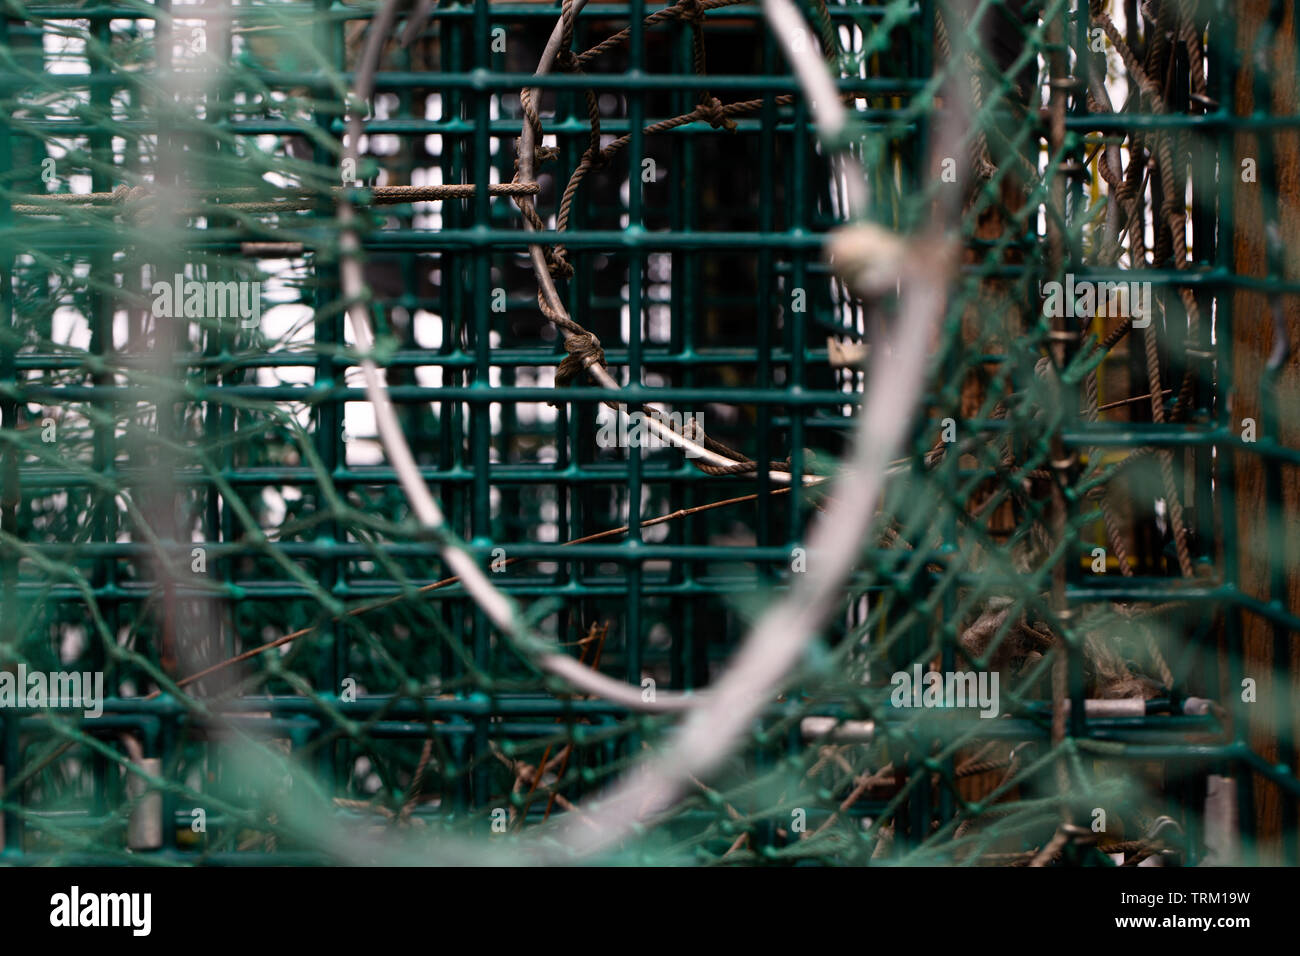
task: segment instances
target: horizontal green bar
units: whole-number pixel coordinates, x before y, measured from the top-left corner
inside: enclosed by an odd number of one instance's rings
[[[273,7],[232,5],[217,11],[195,5],[173,6],[170,11],[173,17],[184,20],[228,19],[240,23],[284,23],[291,29],[309,23],[372,20],[377,8],[336,3],[325,11],[313,5],[278,4]],[[51,20],[111,19],[134,20],[160,20],[159,12],[138,5],[110,4],[83,7],[75,6],[27,4],[23,9],[35,18]],[[558,21],[558,11],[554,3],[504,3],[493,1],[489,10],[494,24],[507,19]],[[833,19],[848,20],[863,17],[878,19],[895,12],[892,8],[855,2],[843,5],[830,5],[825,9]],[[444,20],[470,20],[475,14],[474,3],[440,3],[428,13],[429,23],[434,24]],[[704,11],[707,19],[762,19],[764,15],[760,5],[737,4],[718,11]],[[611,12],[623,12],[626,6],[597,1],[588,5],[578,22],[599,19]],[[920,16],[920,4],[908,6],[907,16]],[[403,12],[397,22],[405,23],[408,17]]]
[[[1260,438],[1253,442],[1243,441],[1237,432],[1226,428],[1210,428],[1164,424],[1126,424],[1113,426],[1096,426],[1086,429],[1062,431],[1062,440],[1067,446],[1078,447],[1100,446],[1119,447],[1201,447],[1227,445],[1236,450],[1300,466],[1300,449],[1283,446],[1268,438]]]
[[[483,383],[466,386],[390,386],[387,391],[394,403],[457,402],[473,405],[530,402],[534,403],[573,402],[671,403],[681,411],[692,403],[699,405],[710,403],[794,406],[800,407],[833,406],[855,403],[856,396],[832,391],[781,391],[753,388],[647,388],[628,386],[615,392],[595,388],[488,385]],[[368,402],[365,389],[340,386],[306,385],[259,386],[253,385],[210,386],[188,383],[181,392],[168,397],[177,403],[220,402],[226,397],[281,402],[300,402],[310,405],[332,402]],[[46,401],[62,404],[81,402],[121,402],[158,399],[157,391],[144,386],[46,385],[23,383],[0,384],[0,396],[21,400]]]
[[[628,464],[596,466],[511,465],[492,463],[489,481],[498,488],[544,484],[623,485],[627,479]],[[738,485],[753,485],[754,475],[708,476],[689,464],[671,465],[649,461],[642,465],[643,482],[648,485],[697,485],[701,487],[726,487],[731,494]],[[284,466],[222,472],[221,479],[232,485],[314,485],[320,477],[309,468]],[[100,484],[94,476],[63,471],[24,469],[20,474],[20,486],[28,489],[86,487]],[[391,486],[397,482],[396,472],[389,468],[340,469],[329,472],[330,482],[337,486]],[[475,481],[475,473],[465,465],[443,470],[429,467],[419,469],[423,479],[433,484],[467,484]],[[124,487],[141,486],[156,481],[159,476],[132,469],[105,471],[102,476],[116,480]],[[212,486],[215,477],[205,472],[186,470],[174,472],[173,483],[182,486]]]
[[[1121,584],[1086,587],[1066,586],[1067,601],[1078,603],[1120,601],[1159,603],[1181,601],[1196,603],[1213,603],[1234,604],[1250,612],[1281,625],[1294,632],[1300,633],[1300,617],[1290,612],[1281,601],[1264,602],[1227,585],[1212,588],[1190,587],[1161,587],[1151,584],[1131,583],[1135,579],[1126,579]]]
[[[473,124],[464,120],[433,120],[412,118],[384,119],[362,119],[363,129],[369,133],[424,135],[468,136],[477,130]],[[279,120],[224,120],[212,123],[213,128],[239,135],[302,135],[302,124]],[[816,128],[810,120],[797,124],[790,118],[795,111],[790,105],[776,105],[777,119],[766,127],[761,120],[733,116],[737,134],[752,134],[766,129],[782,132],[811,131]],[[76,120],[26,120],[21,129],[13,129],[15,135],[30,135],[32,131],[57,135],[89,135],[103,132],[103,126]],[[547,121],[546,130],[547,135],[586,137],[590,136],[590,126],[584,121],[574,118],[562,121]],[[892,126],[898,120],[895,110],[862,108],[853,113],[859,123],[888,123]],[[160,129],[160,123],[141,120],[114,121],[114,132],[154,133]],[[704,123],[689,123],[671,130],[673,136],[716,136],[718,131]],[[520,135],[521,120],[499,119],[488,123],[488,130],[495,135]],[[621,118],[601,118],[602,131],[620,135],[631,131],[629,121]],[[336,136],[345,132],[346,123],[340,118],[328,126]],[[651,118],[646,120],[646,126],[657,120]]]
[[[628,562],[665,559],[726,562],[789,562],[790,547],[664,544],[612,540],[611,542],[574,545],[528,542],[504,542],[485,547],[468,548],[486,560],[495,548],[504,548],[508,558],[525,558],[533,560],[596,560],[610,562]],[[373,548],[359,543],[276,541],[274,550],[292,557],[328,559],[372,559],[379,551],[389,555],[436,558],[439,553],[435,544],[387,542]],[[151,544],[134,542],[85,542],[28,545],[37,553],[55,555],[71,555],[88,558],[125,558],[157,553]],[[209,560],[259,553],[256,545],[231,543],[177,542],[169,546],[173,554],[188,556],[193,548],[205,548]]]
[[[1300,280],[1290,280],[1280,277],[1270,278],[1238,274],[1222,268],[1198,264],[1185,271],[1166,268],[1145,268],[1138,270],[1100,268],[1079,264],[1070,268],[1078,278],[1110,282],[1149,282],[1154,287],[1181,287],[1211,289],[1238,288],[1263,292],[1300,293]],[[977,262],[963,266],[962,275],[1019,279],[1033,271],[1029,267],[1021,265],[987,264]],[[1252,321],[1247,318],[1236,321]]]
[[[614,252],[638,253],[678,249],[761,249],[819,252],[826,239],[823,233],[798,230],[765,232],[647,231],[642,229],[526,232],[522,228],[496,229],[485,227],[443,230],[394,229],[362,232],[362,244],[366,250],[412,252],[492,248],[525,252],[530,245],[560,245]],[[8,248],[12,252],[27,252],[33,247],[72,251],[101,252],[105,250],[106,231],[115,228],[107,219],[102,228],[74,226],[52,230],[49,223],[23,222],[0,230],[0,249]],[[276,236],[258,236],[258,241],[302,241],[308,249],[332,248],[338,238],[332,229],[322,231],[320,227],[332,219],[305,217],[301,222],[314,228],[299,230],[280,225],[285,231]],[[236,250],[249,238],[245,231],[213,228],[184,234],[184,246],[191,249]],[[114,248],[140,244],[122,235]]]
[[[177,368],[216,368],[230,371],[247,368],[316,367],[322,364],[322,356],[315,352],[270,351],[253,353],[177,354],[170,363]],[[661,366],[696,368],[711,366],[755,365],[764,360],[751,349],[711,349],[668,352],[650,345],[639,354],[642,368]],[[419,350],[398,352],[386,357],[385,367],[424,367],[477,368],[479,358],[472,353]],[[502,368],[555,366],[564,355],[562,351],[544,345],[540,348],[492,348],[489,366]],[[87,353],[73,354],[19,353],[14,360],[17,369],[62,371],[88,369],[90,360],[101,358]],[[125,356],[114,355],[114,367],[147,369],[155,373],[158,365],[148,357],[136,362],[124,361]],[[820,365],[829,359],[828,349],[811,347],[801,353],[805,361]],[[613,365],[627,365],[628,349],[604,348],[607,363]],[[766,357],[773,364],[786,364],[793,360],[793,354],[785,349],[773,348]],[[328,357],[333,368],[357,367],[360,363],[344,354]]]
[[[27,852],[20,850],[5,850],[0,853],[0,864],[8,866],[49,866],[52,859],[56,859],[61,866],[78,867],[114,867],[139,866],[143,860],[153,863],[171,863],[191,865],[198,863],[218,867],[228,866],[241,867],[260,865],[282,867],[322,866],[337,863],[337,859],[324,854],[310,851],[279,851],[272,853],[245,851],[206,852],[199,849],[189,851],[165,850],[134,850],[129,853],[87,853],[78,851],[38,850]]]
[[[693,88],[700,81],[695,73],[649,73],[634,71],[594,75],[561,73],[544,74],[500,72],[479,68],[462,72],[381,72],[374,75],[373,85],[376,90],[423,88],[485,92],[515,92],[529,86],[543,89],[584,90],[598,87],[601,91],[676,90]],[[0,81],[0,90],[10,92],[31,89],[136,88],[143,78],[127,72],[79,74],[43,74],[38,83],[7,78]],[[350,89],[356,79],[352,71],[336,71],[331,74],[247,69],[231,76],[232,83],[247,77],[272,88],[307,89],[317,93],[334,93],[336,82]],[[799,93],[798,81],[791,75],[741,76],[710,73],[707,81],[711,92]],[[879,94],[896,94],[923,90],[930,81],[921,79],[844,78],[837,83],[840,91]],[[211,77],[208,70],[175,70],[177,77]]]
[[[1114,131],[1162,129],[1203,129],[1209,132],[1217,132],[1221,129],[1235,130],[1282,129],[1300,126],[1300,115],[1258,113],[1247,116],[1236,116],[1224,110],[1215,113],[1199,115],[1183,114],[1070,114],[1065,119],[1066,128],[1075,131]]]
[[[470,697],[450,698],[437,697],[399,698],[385,695],[363,696],[348,702],[326,693],[317,696],[350,719],[364,720],[380,715],[392,721],[419,721],[428,716],[447,717],[532,717],[616,715],[626,714],[626,707],[600,699],[507,695],[492,696],[478,692]],[[1020,718],[983,719],[925,713],[886,707],[877,715],[880,721],[927,728],[960,726],[965,730],[979,729],[978,738],[1015,736],[1023,732],[1036,737],[1049,730],[1039,721]],[[222,718],[244,714],[271,713],[273,717],[245,717],[249,720],[277,720],[324,716],[316,697],[251,695],[220,702],[219,713]],[[105,715],[168,715],[188,721],[203,722],[167,693],[151,698],[106,697],[103,702]],[[1136,720],[1150,730],[1184,728],[1187,718],[1155,715],[1144,718],[1095,718],[1088,721],[1089,727],[1127,728]],[[836,716],[836,709],[809,710],[806,701],[790,700],[766,705],[766,720],[819,715]],[[93,724],[96,720],[80,718],[82,724]]]
[[[215,584],[207,590],[174,586],[168,592],[170,596],[189,601],[267,601],[302,600],[317,603],[318,595],[301,586],[248,582],[234,585]],[[617,577],[607,578],[611,583],[601,585],[577,582],[566,585],[551,583],[515,586],[508,579],[497,582],[499,589],[516,597],[552,597],[562,594],[578,597],[626,598],[628,590],[625,576],[621,572]],[[766,579],[748,578],[743,580],[719,578],[716,584],[693,582],[678,584],[660,584],[648,574],[643,574],[641,593],[646,596],[667,597],[709,597],[771,585]],[[158,589],[147,584],[128,588],[112,585],[90,589],[96,601],[120,603],[154,601],[158,596]],[[84,599],[83,591],[68,585],[23,584],[16,589],[20,597],[50,600],[78,601]],[[395,588],[373,589],[356,586],[335,585],[328,593],[342,601],[382,599],[401,596],[403,592]],[[430,592],[420,600],[464,599],[466,595],[455,586]],[[413,581],[413,588],[429,582]]]

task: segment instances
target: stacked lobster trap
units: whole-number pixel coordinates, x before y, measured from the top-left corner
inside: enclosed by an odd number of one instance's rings
[[[1298,860],[1293,650],[1297,618],[1295,327],[1295,36],[1292,8],[1215,0],[920,2],[390,2],[10,3],[0,19],[0,270],[0,814],[4,862],[423,862],[591,858],[700,863],[1193,864]]]

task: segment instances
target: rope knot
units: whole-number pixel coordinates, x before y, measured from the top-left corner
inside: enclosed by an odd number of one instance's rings
[[[536,145],[533,152],[535,171],[548,162],[558,159],[559,151],[557,147]],[[514,170],[519,171],[519,156],[521,149],[521,141],[517,138],[515,142],[516,159],[514,161]]]
[[[591,367],[605,364],[605,354],[597,336],[584,330],[565,337],[564,348],[568,354],[558,365],[555,376],[556,387],[565,387]]]
[[[697,116],[706,121],[715,129],[724,129],[728,131],[735,131],[736,125],[734,121],[728,117],[720,100],[716,97],[710,97],[698,105],[696,109]]]
[[[694,24],[702,24],[705,18],[705,12],[699,0],[680,0],[678,19]]]
[[[119,215],[126,216],[129,220],[138,221],[154,208],[147,203],[151,198],[148,189],[143,186],[128,187],[123,184],[115,188],[111,194],[113,203],[123,209]]]
[[[544,256],[550,275],[555,279],[569,279],[573,277],[574,271],[572,264],[568,262],[563,247],[556,247],[545,250]]]
[[[567,72],[580,72],[580,60],[573,50],[568,48],[565,48],[560,50],[556,57],[556,65],[563,70]]]
[[[135,203],[148,198],[148,191],[144,186],[128,187],[124,184],[117,186],[112,195],[112,201],[118,204]]]

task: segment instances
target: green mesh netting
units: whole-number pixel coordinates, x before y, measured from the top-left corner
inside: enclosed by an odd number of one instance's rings
[[[285,862],[563,859],[597,798],[673,754],[764,611],[823,561],[807,532],[857,490],[844,460],[872,378],[909,315],[897,277],[928,268],[948,300],[926,362],[926,396],[834,607],[737,746],[597,857],[655,862],[1048,864],[1297,860],[1294,725],[1286,664],[1294,631],[1295,415],[1285,305],[1290,202],[1277,173],[1292,159],[1294,39],[1279,5],[1256,16],[1207,2],[807,3],[797,35],[774,36],[761,7],[727,0],[632,3],[20,3],[8,0],[0,26],[0,271],[0,800],[3,862]],[[445,528],[419,521],[379,432],[361,363],[372,359]],[[692,416],[706,457],[637,446],[608,400]],[[831,70],[850,122],[834,142],[789,68],[790,54]],[[506,634],[439,548],[464,546],[524,623]],[[911,241],[897,262],[840,230],[860,192],[868,220]],[[624,687],[623,698],[590,694],[547,663],[558,652]],[[354,215],[363,288],[348,282],[347,216]],[[839,149],[862,165],[854,182],[828,160]],[[373,348],[347,319],[350,305],[374,324]]]

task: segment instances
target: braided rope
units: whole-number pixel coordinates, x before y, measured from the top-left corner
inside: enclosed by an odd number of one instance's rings
[[[598,337],[549,302],[546,291],[539,287],[538,302],[543,315],[561,332],[566,355],[556,368],[555,386],[564,387],[594,368],[607,372],[605,353]],[[567,231],[575,197],[588,172],[602,167],[631,143],[631,135],[623,135],[601,148],[600,115],[594,90],[585,89],[591,133],[589,144],[566,183],[556,213],[556,233]],[[762,98],[725,104],[702,88],[697,105],[691,112],[645,125],[644,135],[664,133],[696,121],[707,122],[712,128],[731,132],[737,128],[732,117],[760,110],[766,100]],[[645,26],[675,20],[687,23],[692,31],[692,58],[694,73],[703,78],[707,70],[702,26],[707,11],[739,3],[743,0],[678,0],[673,5],[644,17]],[[600,55],[629,40],[631,28],[624,28],[580,54],[572,50],[576,13],[574,0],[564,0],[561,10],[559,48],[554,63],[573,75],[585,75],[581,67]],[[707,450],[730,461],[726,465],[691,457],[692,464],[703,473],[715,476],[757,473],[759,463],[703,434],[702,443]],[[533,140],[532,163],[540,166],[559,157],[558,148],[543,146],[544,128],[530,88],[520,92],[521,109]],[[541,248],[546,271],[554,281],[571,278],[575,273],[564,246],[558,243]],[[513,197],[523,217],[534,231],[545,231],[546,223],[536,209],[534,188]],[[517,140],[514,184],[537,186],[524,178],[530,170],[521,163],[524,147],[522,140]],[[639,408],[645,416],[678,434],[677,430],[657,409],[643,405]],[[789,460],[768,462],[769,471],[784,473],[792,466]],[[796,99],[791,93],[772,98],[777,105],[788,105]],[[833,28],[823,27],[823,44],[832,43]],[[621,404],[607,401],[606,405],[618,411]],[[844,94],[840,99],[851,100],[854,94]]]
[[[1179,190],[1170,136],[1151,131],[1162,186],[1160,212],[1168,231],[1156,230],[1156,262],[1160,262],[1171,253],[1178,272],[1189,268],[1186,240],[1186,217]],[[1147,95],[1155,113],[1163,115],[1169,111],[1165,93],[1149,76],[1173,68],[1165,29],[1157,29],[1148,47],[1146,67],[1140,63],[1109,15],[1099,9],[1095,18],[1114,46],[1141,91]],[[1188,534],[1173,474],[1172,453],[1163,449],[1158,456],[1180,571],[1185,578],[1193,575]],[[1134,136],[1134,158],[1129,165],[1129,176],[1116,195],[1129,213],[1129,237],[1134,268],[1146,258],[1141,252],[1144,223],[1138,199],[1141,176],[1138,137]],[[1165,421],[1157,351],[1152,327],[1144,337],[1153,419],[1157,424]],[[1194,378],[1190,368],[1186,370],[1170,413],[1172,421],[1182,421],[1190,411]],[[1188,342],[1194,341],[1200,320],[1199,306],[1191,289],[1183,285],[1178,292],[1188,315]],[[1199,38],[1190,22],[1189,9],[1184,3],[1179,31],[1186,45],[1199,47]],[[1102,154],[1099,158],[1099,170],[1113,187],[1117,178]],[[1162,27],[1174,31],[1168,19],[1174,15],[1166,5],[1158,12]],[[1166,243],[1172,248],[1166,253]]]

